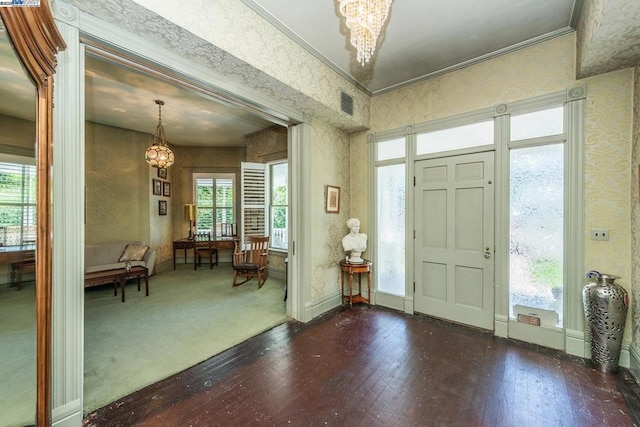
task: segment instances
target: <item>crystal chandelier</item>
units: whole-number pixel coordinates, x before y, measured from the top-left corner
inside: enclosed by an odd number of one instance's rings
[[[350,30],[350,41],[357,51],[357,60],[362,66],[369,61],[375,50],[378,37],[384,24],[387,19],[392,0],[339,0],[340,4],[339,8],[341,13],[346,19],[346,25]]]
[[[174,154],[171,149],[167,146],[164,129],[162,125],[161,116],[161,108],[164,103],[162,100],[155,100],[155,102],[158,106],[159,110],[159,118],[152,145],[147,148],[145,156],[147,163],[154,167],[162,169],[171,166],[174,162]]]

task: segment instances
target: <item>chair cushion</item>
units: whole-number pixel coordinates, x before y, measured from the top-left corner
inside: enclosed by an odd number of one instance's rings
[[[260,267],[259,264],[251,263],[239,263],[241,264],[237,264],[233,267],[236,269],[243,270],[259,270]]]
[[[126,247],[119,260],[119,262],[141,261],[149,248],[149,245],[142,245],[128,244]]]

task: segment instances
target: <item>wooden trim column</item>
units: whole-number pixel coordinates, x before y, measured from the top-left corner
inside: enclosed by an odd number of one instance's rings
[[[47,0],[41,0],[41,7],[16,7],[0,8],[0,15],[18,55],[36,85],[37,101],[37,146],[36,157],[38,190],[37,197],[36,291],[36,377],[37,383],[36,426],[49,426],[51,421],[51,340],[52,246],[52,226],[51,222],[52,200],[51,196],[52,145],[53,76],[57,64],[56,59],[57,51],[67,48],[55,25]]]

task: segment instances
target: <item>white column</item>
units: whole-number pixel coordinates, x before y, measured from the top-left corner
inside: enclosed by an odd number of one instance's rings
[[[67,49],[59,54],[57,72],[54,78],[53,143],[53,297],[52,310],[53,325],[52,348],[52,421],[54,426],[78,426],[82,425],[83,403],[83,348],[84,326],[84,289],[83,285],[84,253],[84,50],[79,41],[78,14],[76,9],[61,1],[53,1],[52,9],[56,23],[67,45]]]
[[[311,297],[311,251],[310,232],[311,228],[310,177],[310,126],[306,123],[302,123],[296,126],[289,127],[288,136],[288,150],[290,181],[290,225],[289,230],[291,234],[289,242],[288,264],[290,281],[288,282],[291,304],[289,313],[294,319],[306,322],[313,318],[313,314],[308,307]]]
[[[565,232],[565,247],[571,248],[567,258],[568,262],[565,271],[567,284],[565,290],[565,351],[570,354],[585,358],[590,354],[589,343],[585,338],[584,330],[585,322],[582,298],[582,289],[584,282],[584,201],[583,172],[584,158],[584,132],[586,112],[586,87],[578,86],[567,90],[567,101],[566,110],[568,126],[567,131],[567,141],[565,149],[565,163],[567,182],[565,209],[565,216],[571,219],[570,224]]]
[[[508,265],[509,243],[509,203],[507,195],[509,194],[509,119],[507,115],[509,111],[507,104],[501,104],[495,107],[495,117],[494,126],[496,146],[495,157],[495,180],[496,184],[495,191],[495,241],[494,245],[495,253],[494,299],[495,298],[494,332],[495,336],[508,337],[509,309]]]

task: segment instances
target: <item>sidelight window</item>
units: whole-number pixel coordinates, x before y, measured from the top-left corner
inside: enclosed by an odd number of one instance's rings
[[[376,222],[377,226],[376,245],[376,255],[377,287],[379,291],[395,295],[405,295],[405,259],[406,187],[405,138],[376,142]]]
[[[564,284],[564,190],[565,168],[563,117],[563,106],[512,117],[510,124],[512,141],[510,145],[509,184],[510,245],[509,250],[509,304],[511,317],[521,322],[533,322],[537,325],[554,327],[562,325]]]

